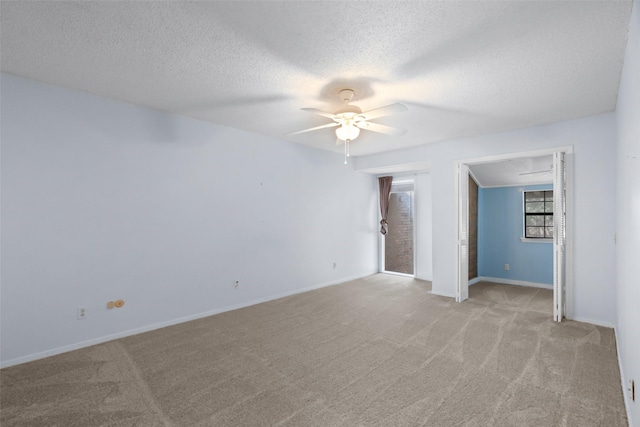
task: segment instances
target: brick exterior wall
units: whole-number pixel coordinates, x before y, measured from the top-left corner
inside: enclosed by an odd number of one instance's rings
[[[390,193],[389,207],[387,219],[388,225],[388,232],[385,238],[385,270],[395,272],[410,274],[414,274],[413,235],[413,192],[404,192],[402,193]]]
[[[469,231],[469,253],[468,276],[469,280],[476,278],[478,275],[478,271],[477,267],[478,263],[477,259],[478,251],[478,185],[469,175],[469,186],[468,201],[469,213],[468,217]]]

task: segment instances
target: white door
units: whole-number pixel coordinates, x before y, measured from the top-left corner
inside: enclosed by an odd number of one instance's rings
[[[566,176],[565,153],[561,152],[555,152],[553,164],[554,181],[553,185],[554,191],[553,195],[554,207],[553,254],[553,286],[554,308],[554,321],[561,322],[565,314],[565,299],[566,277],[565,268],[566,236]]]
[[[464,164],[459,164],[458,169],[458,280],[456,297],[456,301],[460,302],[468,299],[468,270],[469,256],[468,237],[469,233],[468,220],[468,192],[469,170],[468,165]]]

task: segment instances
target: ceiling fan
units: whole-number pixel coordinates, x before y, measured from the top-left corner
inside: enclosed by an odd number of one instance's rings
[[[406,130],[396,128],[368,121],[370,120],[396,113],[407,111],[407,107],[403,104],[395,103],[364,112],[358,106],[348,104],[356,94],[352,89],[344,89],[339,92],[340,98],[345,102],[344,106],[339,110],[334,113],[328,112],[314,108],[302,108],[302,110],[316,114],[333,120],[333,122],[323,125],[314,127],[291,133],[288,135],[294,135],[327,128],[337,127],[336,132],[336,144],[345,143],[345,164],[347,163],[346,158],[349,157],[349,143],[358,137],[362,129],[394,136],[404,135]]]

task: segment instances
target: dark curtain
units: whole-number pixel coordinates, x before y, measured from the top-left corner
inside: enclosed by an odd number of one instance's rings
[[[387,218],[389,203],[389,197],[392,184],[393,178],[392,176],[388,176],[384,177],[378,177],[379,184],[380,200],[380,209],[382,218],[380,222],[381,227],[380,232],[381,234],[386,235],[388,226],[387,222]]]

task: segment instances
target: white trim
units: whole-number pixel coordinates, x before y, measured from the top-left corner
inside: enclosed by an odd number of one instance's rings
[[[626,413],[629,427],[633,427],[633,422],[631,416],[631,409],[630,405],[632,401],[629,395],[629,389],[626,387],[630,387],[626,383],[621,356],[621,350],[619,346],[619,342],[617,331],[617,327],[613,326],[616,345],[616,350],[619,368],[620,372],[621,384],[622,387]]]
[[[478,179],[475,176],[471,170],[470,168],[469,170],[469,174],[470,176],[474,181],[479,188],[482,188],[479,183]]]
[[[456,206],[457,221],[456,226],[457,249],[456,282],[456,301],[461,302],[468,299],[468,283],[469,249],[469,187],[468,183],[469,177],[469,166],[464,163],[458,162],[456,170],[456,196],[457,201]]]
[[[385,240],[385,235],[383,235],[378,227],[382,227],[380,226],[381,216],[379,208],[378,211],[378,221],[376,229],[378,236],[379,249],[378,272],[385,273],[385,259],[386,255]]]
[[[485,186],[483,185],[479,185],[480,188],[487,189],[495,188],[512,187],[534,186],[539,185],[546,185],[551,184],[546,180],[542,181],[538,181],[540,182],[535,181],[524,183],[513,184],[503,185],[489,185]]]
[[[415,210],[415,199],[416,195],[415,186],[415,180],[416,172],[409,175],[403,174],[391,175],[393,179],[390,194],[395,193],[404,193],[408,191],[393,191],[393,186],[394,182],[402,184],[411,184],[413,188],[410,192],[412,193],[411,205],[412,211],[412,225],[413,267],[413,273],[411,274],[390,271],[386,270],[386,254],[385,249],[386,235],[382,235],[378,229],[379,237],[379,251],[380,255],[379,262],[379,273],[398,275],[401,276],[416,278],[417,264],[417,253],[416,248],[417,232]],[[378,226],[381,219],[381,214],[378,208]],[[378,201],[381,200],[379,196],[380,192],[378,190]]]
[[[458,163],[463,163],[468,165],[488,163],[492,163],[497,161],[530,157],[534,157],[547,155],[551,155],[554,153],[559,151],[569,153],[573,153],[573,146],[564,146],[562,147],[553,147],[545,149],[531,151],[507,153],[504,154],[465,159],[458,160]],[[517,184],[520,186],[524,186],[526,184]],[[549,182],[545,182],[547,185]]]
[[[386,274],[400,276],[412,278],[416,278],[414,274],[409,274],[397,272],[389,271],[381,271],[382,274]]]
[[[565,298],[566,286],[566,225],[567,221],[566,214],[566,180],[565,153],[558,152],[553,154],[553,173],[554,177],[553,192],[553,252],[554,320],[560,322],[565,318],[566,306]]]
[[[517,280],[502,278],[479,276],[477,281],[473,283],[473,284],[478,283],[476,282],[484,281],[502,284],[530,287],[548,289],[553,289],[553,284],[548,284],[540,283]],[[472,283],[469,282],[470,286]]]
[[[452,298],[456,299],[456,294],[454,294],[443,292],[436,292],[432,290],[433,291],[428,291],[429,294],[433,294],[433,295],[445,297]]]
[[[401,178],[397,181],[392,181],[392,188],[393,186],[394,185],[413,184],[414,184],[414,181],[413,176],[415,175],[411,175],[411,177],[403,177]]]
[[[412,187],[412,196],[411,200],[412,218],[412,234],[413,232],[412,241],[413,267],[413,272],[412,277],[415,278],[417,270],[418,270],[417,265],[418,258],[417,257],[417,236],[418,229],[416,217],[416,174],[411,175]]]
[[[356,169],[357,172],[367,173],[379,176],[382,176],[398,174],[405,174],[429,172],[431,168],[431,165],[429,161],[425,162],[407,163],[402,164],[378,167],[369,168],[363,169]]]
[[[377,274],[374,272],[362,275],[344,278],[277,294],[268,297],[256,299],[248,302],[183,317],[167,321],[132,329],[60,347],[0,362],[0,368],[4,368],[60,354],[79,349],[150,331],[211,316],[225,312],[239,309],[258,304],[317,289],[325,287],[332,286]]]
[[[526,214],[525,197],[525,193],[529,192],[546,191],[554,191],[554,185],[555,184],[551,183],[551,188],[544,188],[532,190],[528,190],[523,187],[529,186],[529,184],[521,186],[524,188],[520,188],[521,198],[521,204],[522,210],[521,212],[522,226],[521,230],[522,234],[520,241],[524,243],[553,243],[553,238],[529,238],[525,237],[526,233]],[[555,205],[554,210],[555,212]]]
[[[480,276],[478,276],[468,281],[468,285],[470,286],[479,282],[483,280]]]
[[[566,193],[565,197],[565,216],[566,220],[565,231],[566,235],[565,246],[565,280],[566,284],[565,295],[565,317],[572,320],[574,313],[574,294],[575,290],[574,285],[574,245],[573,241],[574,237],[574,225],[575,221],[573,200],[574,200],[573,154],[573,149],[565,151],[565,171],[566,175],[565,188]]]
[[[381,176],[379,176],[376,179],[376,195],[378,202],[376,207],[377,217],[376,228],[376,233],[378,237],[378,263],[377,268],[379,273],[383,273],[385,268],[385,236],[380,232],[381,226],[380,221],[382,220],[382,216],[380,206],[381,202],[380,193],[380,186],[378,178]]]
[[[457,161],[454,170],[454,186],[451,190],[454,195],[455,204],[455,208],[453,211],[456,219],[454,228],[452,229],[453,233],[455,245],[454,246],[454,256],[455,262],[453,271],[453,275],[455,288],[453,295],[457,303],[460,289],[460,283],[459,276],[461,267],[460,266],[461,261],[460,258],[460,244],[459,240],[460,220],[459,215],[460,205],[459,188],[460,172],[459,172],[462,161]],[[436,295],[449,296],[447,293],[436,293]],[[468,271],[468,263],[466,267]]]
[[[524,243],[547,243],[552,244],[554,239],[550,238],[528,238],[522,237],[521,236],[520,241]]]
[[[582,317],[576,317],[568,320],[578,321],[577,322],[587,323],[603,327],[611,328],[615,329],[614,325],[612,323],[604,321],[596,320],[591,319]]]

